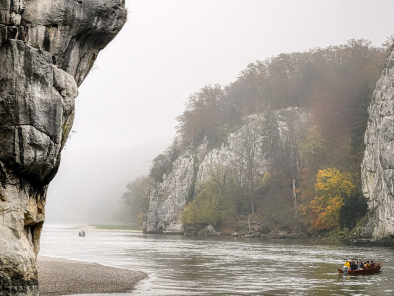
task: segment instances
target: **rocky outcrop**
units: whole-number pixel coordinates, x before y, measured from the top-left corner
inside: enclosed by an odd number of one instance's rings
[[[12,0],[1,0],[0,5],[0,72],[0,238],[0,295],[36,294],[37,286],[36,256],[39,249],[40,232],[45,218],[45,203],[47,186],[56,174],[60,161],[60,155],[72,126],[74,115],[74,100],[78,93],[77,87],[81,84],[91,68],[99,52],[112,40],[122,27],[126,19],[124,0]]]
[[[236,172],[238,181],[244,185],[248,180],[248,170],[252,162],[253,176],[257,179],[261,179],[265,172],[269,170],[270,160],[267,156],[269,149],[266,139],[269,122],[266,115],[256,114],[245,119],[244,124],[239,130],[229,135],[226,142],[219,147],[209,150],[205,141],[196,150],[189,149],[174,162],[171,173],[164,175],[162,182],[156,182],[151,189],[149,205],[144,222],[144,230],[148,233],[162,233],[195,234],[201,229],[190,228],[185,230],[180,218],[180,214],[186,203],[192,199],[200,189],[202,185],[215,175],[224,174],[227,168]],[[277,153],[283,154],[283,163],[291,170],[297,171],[299,159],[297,147],[299,139],[304,137],[311,125],[310,116],[303,110],[296,108],[289,108],[274,112],[275,120],[277,124],[278,136],[280,142]]]
[[[377,83],[370,106],[368,110],[370,116],[365,136],[365,142],[366,148],[362,165],[362,177],[363,193],[367,200],[368,204],[369,212],[366,218],[356,230],[356,236],[360,238],[376,240],[380,240],[394,237],[394,51],[392,50],[387,61],[381,77]]]
[[[194,168],[195,162],[193,156],[189,153],[185,153],[176,160],[173,166],[173,170],[168,176],[164,176],[163,182],[158,182],[152,187],[149,200],[149,207],[145,217],[144,232],[149,233],[183,234],[184,229],[179,216],[181,211],[185,206],[188,195],[193,182]]]
[[[220,236],[220,233],[216,231],[214,227],[212,225],[208,225],[208,226],[200,230],[197,234],[197,236],[207,237],[211,237]]]

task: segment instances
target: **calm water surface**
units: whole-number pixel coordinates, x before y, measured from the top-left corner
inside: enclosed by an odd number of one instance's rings
[[[88,231],[85,238],[78,237],[78,231],[65,227],[61,228],[45,225],[42,236],[40,255],[99,263],[104,265],[145,272],[150,276],[138,285],[133,295],[149,296],[156,295],[308,295],[369,295],[378,296],[394,295],[394,248],[374,247],[353,247],[325,244],[316,244],[293,240],[266,240],[223,238],[194,238],[179,236],[145,235],[139,233],[100,231]],[[371,259],[384,263],[381,273],[372,275],[347,276],[339,275],[337,269],[349,258]]]

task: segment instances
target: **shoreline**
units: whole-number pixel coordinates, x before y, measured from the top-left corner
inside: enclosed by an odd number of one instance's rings
[[[239,239],[254,239],[259,240],[270,239],[287,240],[304,241],[314,243],[330,243],[344,245],[370,246],[393,247],[394,245],[394,238],[388,237],[377,240],[370,238],[362,238],[350,237],[340,238],[333,236],[309,236],[305,233],[292,233],[288,234],[284,232],[273,232],[265,234],[257,233],[249,234],[243,230],[239,233],[227,233],[219,231],[218,234],[210,235],[189,234],[178,232],[144,232],[140,230],[109,228],[98,228],[91,224],[89,225],[81,225],[71,228],[74,230],[84,230],[98,232],[102,231],[117,232],[123,232],[147,234],[162,235],[176,235],[192,237],[231,237]]]
[[[98,227],[94,225],[87,224],[85,225],[80,225],[72,227],[71,229],[73,230],[96,231],[103,231],[120,232],[141,233],[144,231],[140,230],[131,229],[113,228],[98,228]]]
[[[37,256],[37,265],[39,280],[39,292],[40,296],[53,296],[83,294],[114,293],[129,293],[133,291],[136,284],[149,276],[145,272],[134,271],[101,265],[96,263],[92,263],[42,256]]]

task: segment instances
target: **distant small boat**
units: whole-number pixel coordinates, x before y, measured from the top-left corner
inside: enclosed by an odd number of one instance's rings
[[[374,266],[366,268],[355,270],[348,270],[348,274],[371,274],[379,272],[383,264],[384,263],[375,263]],[[343,271],[341,267],[338,271],[339,273],[343,273]]]

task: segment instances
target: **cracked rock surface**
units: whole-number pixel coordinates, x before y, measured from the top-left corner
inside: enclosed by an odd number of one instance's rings
[[[369,210],[366,221],[357,230],[358,237],[380,241],[386,239],[391,239],[394,235],[394,52],[392,48],[381,77],[377,83],[369,109],[369,120],[365,136],[365,140],[366,148],[362,165],[362,176],[363,192],[368,202]]]
[[[118,33],[126,21],[126,13],[124,0],[0,0],[0,240],[0,296],[13,295],[38,295],[37,282],[36,258],[39,248],[40,235],[45,216],[45,203],[47,187],[57,172],[60,162],[60,155],[72,126],[74,115],[74,103],[78,92],[78,88],[89,72],[98,54]]]

